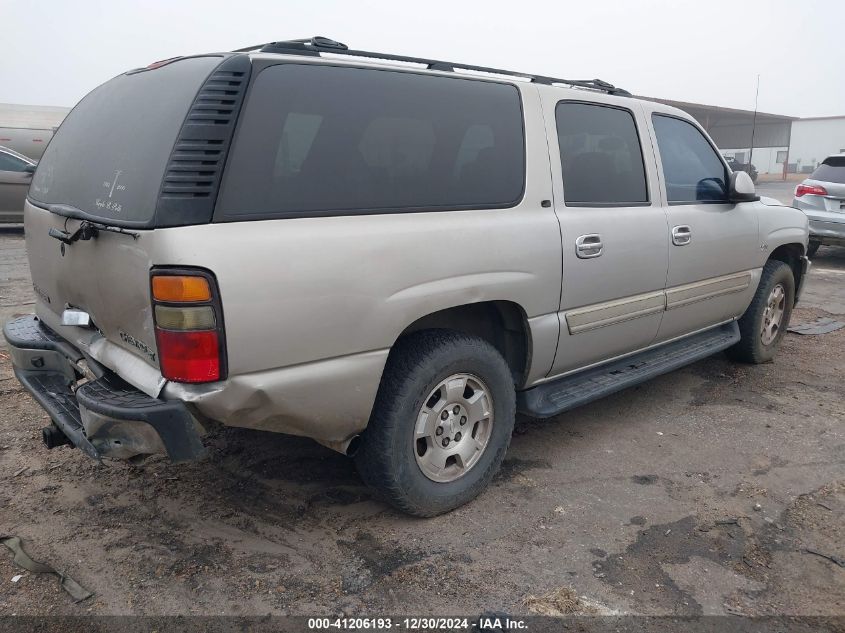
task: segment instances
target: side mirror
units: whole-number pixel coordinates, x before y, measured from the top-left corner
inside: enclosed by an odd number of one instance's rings
[[[37,165],[34,165],[28,164],[23,168],[23,172],[27,173],[32,174],[36,171]]]
[[[731,203],[759,201],[760,197],[756,193],[755,185],[747,172],[743,171],[732,172],[729,181],[729,197]]]

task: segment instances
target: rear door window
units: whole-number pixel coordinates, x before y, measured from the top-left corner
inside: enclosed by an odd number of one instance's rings
[[[633,116],[629,111],[615,107],[577,102],[559,102],[556,108],[556,121],[562,170],[565,203],[570,206],[621,206],[643,204],[649,202],[643,161],[638,134]]]
[[[815,180],[834,183],[845,184],[845,156],[841,157],[829,157],[822,162],[814,171],[811,175],[810,178]]]
[[[728,202],[728,177],[727,170],[718,153],[695,125],[675,117],[655,114],[652,118],[660,154],[669,203],[679,204],[703,202]]]
[[[228,161],[216,213],[217,219],[230,220],[308,215],[502,207],[513,206],[522,198],[525,156],[521,104],[518,90],[512,85],[479,80],[451,78],[396,71],[315,65],[281,64],[267,67],[255,78]]]
[[[29,195],[36,203],[69,205],[95,217],[114,223],[138,226],[151,223],[170,154],[188,111],[202,83],[221,61],[220,57],[209,56],[179,60],[151,70],[120,75],[93,90],[69,113],[51,140],[34,175]]]

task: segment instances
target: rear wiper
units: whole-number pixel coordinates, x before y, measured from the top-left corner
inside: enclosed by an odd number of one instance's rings
[[[48,235],[68,245],[80,240],[88,240],[96,237],[99,231],[103,231],[128,235],[134,239],[138,239],[139,233],[127,230],[120,227],[113,226],[82,218],[86,213],[69,205],[49,205],[48,210],[52,213],[66,217],[80,219],[81,223],[75,231],[71,232],[50,227]]]
[[[88,240],[97,236],[99,231],[104,231],[128,235],[137,240],[140,234],[122,228],[102,224],[86,220],[82,220],[80,225],[73,233],[51,227],[48,232],[49,236],[69,245],[79,240]]]

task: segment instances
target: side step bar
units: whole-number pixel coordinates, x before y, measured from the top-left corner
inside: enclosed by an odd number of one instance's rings
[[[545,383],[517,394],[517,407],[520,412],[537,418],[550,417],[588,403],[618,391],[641,383],[654,377],[674,370],[729,348],[741,339],[736,321],[615,361],[582,372]]]

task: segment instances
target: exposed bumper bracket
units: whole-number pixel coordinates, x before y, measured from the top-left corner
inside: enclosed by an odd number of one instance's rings
[[[136,389],[110,372],[73,389],[76,381],[71,377],[82,378],[74,368],[80,355],[36,317],[29,314],[4,325],[4,335],[11,347],[16,377],[48,414],[56,425],[75,446],[94,459],[112,456],[119,457],[142,453],[164,452],[175,462],[197,460],[205,455],[197,423],[184,403],[153,398]],[[40,355],[49,355],[49,362],[36,362]]]

